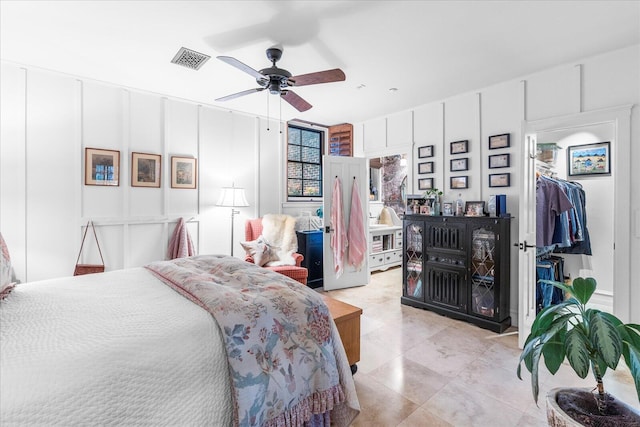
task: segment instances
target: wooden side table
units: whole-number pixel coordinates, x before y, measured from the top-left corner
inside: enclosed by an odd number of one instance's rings
[[[357,307],[332,298],[323,294],[321,294],[338,329],[343,345],[345,349],[348,361],[351,367],[352,373],[357,371],[356,363],[360,360],[360,317],[362,313],[362,309]]]

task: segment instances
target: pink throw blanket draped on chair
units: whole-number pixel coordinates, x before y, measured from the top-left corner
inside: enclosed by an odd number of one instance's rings
[[[348,238],[348,264],[354,266],[359,271],[362,267],[363,263],[365,259],[368,245],[364,221],[363,209],[359,192],[359,187],[354,177],[353,183],[351,199],[350,217],[349,221]]]
[[[330,240],[330,246],[333,251],[334,270],[337,278],[341,276],[343,272],[343,262],[344,256],[347,246],[347,234],[344,222],[342,195],[342,191],[340,179],[336,176],[332,197],[331,212],[331,225],[333,228],[333,233]]]
[[[175,228],[168,247],[168,258],[172,259],[188,257],[196,255],[193,243],[183,218],[180,218]]]

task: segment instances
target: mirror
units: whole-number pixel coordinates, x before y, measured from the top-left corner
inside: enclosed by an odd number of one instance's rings
[[[394,210],[398,216],[405,213],[405,202],[404,197],[407,190],[403,191],[403,185],[406,189],[407,181],[408,163],[406,154],[395,154],[379,157],[374,157],[369,159],[369,196],[371,212],[370,216],[374,217],[378,216],[383,207],[388,207]]]

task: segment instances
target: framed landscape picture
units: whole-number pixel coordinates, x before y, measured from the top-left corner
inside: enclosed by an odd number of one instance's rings
[[[161,184],[161,155],[134,152],[132,153],[131,172],[131,185],[134,187],[152,187],[159,188]]]
[[[108,186],[119,186],[119,177],[120,151],[94,148],[85,148],[85,185]]]
[[[193,158],[185,157],[171,156],[171,188],[184,189],[195,189],[197,186],[197,159]]]
[[[600,143],[581,145],[577,145],[568,147],[567,164],[568,175],[572,177],[594,175],[607,175],[611,174],[611,165],[610,142],[600,142]]]
[[[468,176],[458,176],[456,177],[450,177],[450,188],[453,189],[464,189],[468,188]]]
[[[428,190],[433,188],[434,183],[434,179],[432,178],[422,178],[418,180],[418,186],[419,190]]]

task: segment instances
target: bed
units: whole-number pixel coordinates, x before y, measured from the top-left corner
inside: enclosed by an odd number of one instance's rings
[[[0,304],[0,425],[17,425],[301,425],[305,422],[346,426],[358,415],[359,406],[349,365],[336,328],[320,296],[314,291],[289,278],[231,257],[208,255],[154,263],[148,266],[104,273],[19,284]]]

